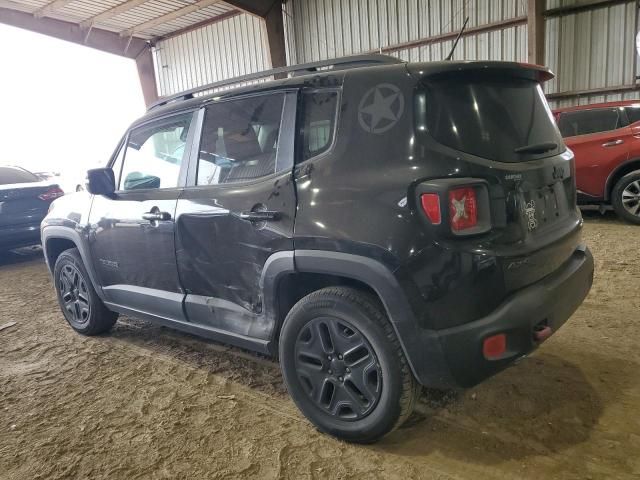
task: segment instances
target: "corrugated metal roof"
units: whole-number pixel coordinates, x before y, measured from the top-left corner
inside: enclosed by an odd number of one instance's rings
[[[99,19],[94,23],[94,27],[125,34],[130,29],[134,29],[138,26],[172,13],[189,6],[199,7],[197,0],[73,0],[68,3],[54,8],[50,11],[46,11],[44,16],[79,24],[90,21],[94,17],[117,7],[122,6],[125,10],[107,18]],[[188,12],[173,19],[149,27],[134,33],[136,37],[151,39],[165,36],[199,23],[235,11],[234,7],[221,1],[210,5],[204,5],[197,10]],[[0,0],[0,7],[35,13],[39,10],[48,6],[53,6],[53,0]],[[126,9],[127,2],[131,4],[132,8]]]

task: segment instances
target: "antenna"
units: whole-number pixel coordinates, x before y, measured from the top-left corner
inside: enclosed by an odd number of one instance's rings
[[[455,40],[449,55],[444,59],[448,61],[452,60],[453,55],[459,41],[466,27],[469,20],[469,17],[467,16],[462,27]]]

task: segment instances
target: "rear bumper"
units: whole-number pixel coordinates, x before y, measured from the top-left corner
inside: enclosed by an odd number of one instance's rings
[[[557,270],[538,282],[514,293],[489,315],[473,322],[443,330],[413,332],[413,336],[407,336],[407,332],[400,332],[404,346],[418,380],[425,385],[439,388],[470,387],[502,370],[515,360],[529,353],[539,345],[534,336],[534,330],[540,325],[546,325],[554,332],[564,324],[579,306],[587,295],[592,285],[594,265],[592,255],[586,247],[582,246],[575,250],[569,259]],[[501,333],[506,335],[506,352],[497,360],[487,360],[483,354],[483,343],[486,338]]]
[[[31,222],[30,224],[11,226],[0,228],[0,248],[4,250],[30,245],[39,244],[40,242],[40,223],[31,224]]]

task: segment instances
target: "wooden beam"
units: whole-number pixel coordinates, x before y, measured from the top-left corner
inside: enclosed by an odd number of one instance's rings
[[[528,41],[528,62],[533,64],[544,65],[545,35],[545,22],[543,14],[545,6],[545,0],[528,0],[527,7]]]
[[[148,107],[158,100],[158,96],[153,57],[151,48],[147,48],[135,59],[145,104]]]
[[[92,29],[91,37],[87,38],[86,33],[78,24],[50,18],[35,18],[31,13],[0,7],[0,23],[28,30],[89,47],[128,58],[136,58],[147,46],[147,41],[135,36],[130,39],[122,38],[116,33],[97,28]]]
[[[215,17],[210,18],[175,31],[158,37],[154,37],[152,41],[154,44],[159,41],[164,40],[178,36],[198,29],[203,28],[209,25],[217,23],[221,21],[226,20],[235,16],[243,14],[242,10],[231,10]]]
[[[199,10],[220,2],[222,0],[199,0],[197,3],[191,4],[145,22],[120,32],[120,37],[130,37],[138,33],[176,19],[188,14]]]
[[[591,95],[600,95],[620,93],[634,91],[640,91],[640,85],[636,84],[630,84],[626,85],[621,85],[588,89],[567,91],[547,94],[546,97],[553,100]]]
[[[97,23],[102,21],[107,20],[132,9],[148,1],[149,0],[128,0],[120,4],[92,17],[87,19],[80,23],[81,28],[89,28]]]
[[[282,67],[287,65],[284,31],[282,3],[276,0],[264,18],[267,36],[268,47],[272,68]]]
[[[53,12],[62,8],[75,0],[54,0],[46,5],[34,11],[33,14],[36,18],[41,18],[50,14]]]
[[[544,10],[544,16],[549,17],[560,16],[579,13],[596,9],[613,6],[619,4],[626,3],[630,0],[593,0],[589,1],[584,1],[576,5],[566,6]]]
[[[283,0],[225,0],[225,4],[226,3],[235,7],[245,12],[250,14],[264,19],[267,15],[271,8],[275,2],[280,2]]]
[[[368,53],[379,53],[380,49],[384,53],[389,53],[446,41],[455,39],[458,35],[460,31],[453,31],[424,38],[387,46],[370,50]],[[498,21],[466,29],[463,33],[462,37],[472,36],[477,34],[500,30],[528,23],[526,17],[522,16],[506,20]]]

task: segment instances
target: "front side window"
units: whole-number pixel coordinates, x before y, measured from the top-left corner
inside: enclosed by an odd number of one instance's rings
[[[179,173],[184,156],[188,132],[193,113],[189,113],[170,117],[132,130],[127,141],[122,172],[120,176],[119,189],[126,191],[144,189],[174,188],[178,186]]]
[[[640,106],[632,106],[630,107],[626,107],[626,112],[630,123],[640,122]]]
[[[278,143],[284,102],[284,94],[268,94],[216,103],[206,107],[199,155],[196,185],[210,185],[234,183],[250,181],[275,173]]]
[[[302,96],[302,109],[303,113],[302,134],[302,161],[321,154],[329,149],[333,141],[333,134],[335,127],[337,103],[338,96],[337,92],[305,92]]]
[[[610,131],[623,127],[619,108],[608,108],[606,109],[596,109],[561,113],[558,123],[559,128],[563,137],[568,137]]]

